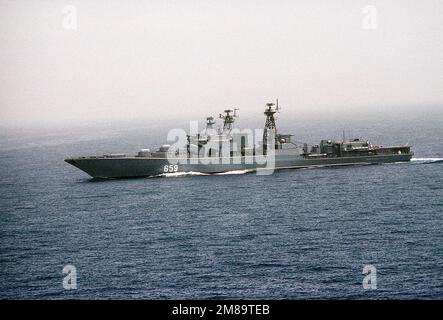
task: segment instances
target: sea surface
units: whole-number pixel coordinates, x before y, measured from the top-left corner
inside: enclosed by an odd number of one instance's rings
[[[197,175],[102,181],[91,180],[87,175],[63,161],[66,156],[124,152],[135,154],[138,149],[163,144],[168,129],[159,125],[54,127],[1,130],[0,140],[0,298],[5,299],[367,299],[443,299],[443,122],[441,117],[411,117],[407,119],[371,119],[349,120],[345,125],[357,136],[367,137],[375,143],[410,143],[416,155],[410,163],[278,171],[268,177],[239,172],[223,175]],[[281,131],[296,133],[295,139],[312,143],[328,137],[341,138],[340,125],[326,119],[309,121],[282,119]],[[77,289],[67,290],[63,288],[63,267],[74,265],[77,273]],[[364,265],[376,267],[377,288],[372,290],[362,288]]]

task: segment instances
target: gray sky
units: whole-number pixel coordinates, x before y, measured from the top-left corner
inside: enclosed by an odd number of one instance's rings
[[[239,106],[242,114],[261,116],[263,105],[269,100],[279,97],[287,115],[345,112],[396,110],[414,112],[443,106],[443,0],[395,0],[373,1],[346,0],[304,1],[125,1],[106,0],[70,1],[0,0],[0,124],[91,122],[146,119],[156,121],[169,117],[192,117],[216,114],[225,108]],[[368,30],[361,26],[366,16],[362,9],[367,5],[373,5],[377,10],[377,28]],[[67,15],[62,9],[72,4],[77,11],[77,30],[66,28]]]

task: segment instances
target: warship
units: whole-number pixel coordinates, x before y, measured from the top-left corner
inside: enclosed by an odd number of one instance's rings
[[[292,134],[282,134],[277,131],[276,120],[276,113],[281,112],[277,102],[266,104],[264,113],[266,117],[264,129],[257,129],[253,131],[248,129],[240,130],[233,127],[238,116],[237,109],[228,109],[218,116],[223,122],[223,128],[214,129],[215,122],[214,117],[206,117],[206,128],[200,132],[179,133],[175,136],[176,144],[165,144],[153,151],[149,149],[142,149],[136,155],[116,154],[108,154],[96,156],[68,157],[65,161],[83,171],[92,177],[105,179],[150,177],[174,174],[220,174],[232,172],[255,172],[263,175],[272,174],[274,170],[303,168],[326,167],[406,162],[412,158],[411,146],[387,146],[372,144],[367,140],[359,138],[349,139],[336,140],[326,139],[317,144],[309,146],[305,143],[300,143],[294,140]]]

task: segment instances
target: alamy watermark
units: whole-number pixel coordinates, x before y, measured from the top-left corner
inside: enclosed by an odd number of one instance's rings
[[[73,5],[67,5],[63,7],[62,11],[63,17],[62,21],[62,25],[65,30],[73,30],[73,31],[77,30],[78,26],[77,8]]]
[[[64,290],[73,290],[77,289],[77,270],[75,266],[71,265],[67,265],[63,267],[62,273],[65,275],[62,282]]]
[[[362,274],[366,276],[363,279],[362,286],[363,284],[363,289],[368,290],[376,290],[377,288],[377,270],[375,266],[373,265],[365,265],[363,268]]]
[[[377,10],[376,6],[372,5],[366,5],[366,6],[362,8],[362,12],[363,16],[361,23],[362,28],[365,30],[373,30],[377,29]]]
[[[248,128],[244,129],[232,128],[227,132],[223,132],[212,129],[198,130],[198,121],[191,121],[189,136],[185,130],[178,128],[170,130],[167,136],[167,141],[173,144],[168,146],[167,157],[170,165],[166,166],[164,172],[176,172],[180,171],[180,165],[205,165],[209,166],[226,165],[231,165],[234,167],[251,168],[256,171],[257,175],[268,175],[272,174],[275,168],[275,149],[279,142],[273,131],[266,132],[266,142],[263,142],[265,135],[265,129],[252,129]]]

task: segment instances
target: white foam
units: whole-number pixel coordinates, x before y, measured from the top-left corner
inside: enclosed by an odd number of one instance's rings
[[[214,174],[216,175],[235,175],[244,174],[254,171],[252,170],[232,170],[234,171],[230,171],[219,173]]]
[[[411,162],[418,163],[430,163],[439,162],[443,162],[443,158],[413,158],[412,157]]]
[[[164,173],[154,176],[155,177],[175,177],[192,176],[203,176],[210,175],[207,173],[197,172],[193,172],[191,171],[189,172],[180,172],[168,173]]]
[[[195,176],[199,176],[220,175],[235,175],[244,174],[255,171],[253,170],[232,170],[234,171],[229,171],[220,173],[210,174],[211,173],[195,172],[192,171],[188,172],[184,172],[164,173],[160,174],[151,176],[152,177],[176,177]]]

